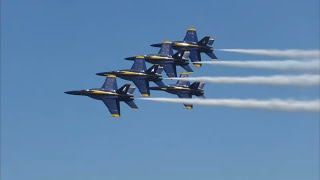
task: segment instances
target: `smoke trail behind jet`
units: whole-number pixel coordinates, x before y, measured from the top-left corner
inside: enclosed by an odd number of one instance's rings
[[[230,84],[246,84],[267,85],[279,85],[300,86],[319,86],[320,84],[320,76],[318,75],[275,75],[273,76],[258,76],[236,77],[193,77],[179,78],[181,77],[173,78],[168,78],[166,79],[174,80],[178,80],[197,81],[202,81],[211,83]]]
[[[216,49],[218,50],[228,52],[233,52],[246,54],[261,55],[279,57],[300,58],[319,58],[320,56],[320,51],[318,50],[307,50],[289,49],[285,50],[269,49]]]
[[[217,106],[236,108],[257,109],[269,110],[280,111],[290,111],[295,112],[299,111],[314,112],[320,112],[320,101],[318,100],[305,101],[291,100],[287,100],[275,99],[267,100],[245,99],[186,99],[166,98],[138,98],[144,100],[162,102],[177,103],[192,104],[196,105]]]
[[[227,61],[223,60],[225,61],[203,61],[198,63],[207,64],[218,66],[236,67],[247,68],[268,69],[281,70],[302,71],[319,71],[320,69],[320,64],[319,60],[303,61],[291,60],[287,60],[279,61],[271,60],[267,61],[267,60],[247,61]]]

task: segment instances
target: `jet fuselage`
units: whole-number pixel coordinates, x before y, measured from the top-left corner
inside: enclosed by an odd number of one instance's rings
[[[183,41],[176,41],[172,42],[172,47],[174,50],[181,51],[192,51],[196,50],[202,52],[213,51],[213,47],[211,46],[207,46],[209,45],[203,46],[199,45],[196,43],[190,43]],[[153,44],[150,46],[157,47],[161,47],[162,43],[157,43],[159,44]]]
[[[143,55],[143,56],[145,60],[146,61],[151,64],[167,64],[184,65],[188,65],[189,63],[190,62],[186,59],[176,59],[169,55],[151,54],[147,54],[149,55]],[[135,59],[135,55],[134,57],[130,57],[124,58],[127,60],[133,60]]]
[[[167,86],[165,87],[150,87],[151,90],[156,90],[165,91],[171,94],[173,94],[184,93],[193,95],[200,96],[204,95],[204,90],[200,89],[191,89],[187,86]]]
[[[87,96],[94,99],[99,100],[105,99],[106,98],[110,98],[117,99],[120,101],[134,100],[134,99],[133,95],[129,94],[120,94],[114,91],[106,91],[103,89],[99,88],[95,88],[93,89],[79,90],[73,91],[69,91],[65,92],[66,94],[77,95]]]
[[[134,71],[126,70],[121,70],[117,71],[113,71],[109,72],[97,73],[97,75],[102,76],[104,76],[113,75],[122,79],[132,81],[134,79],[144,79],[148,81],[162,80],[162,76],[161,75],[156,73],[152,74],[147,74],[143,72]]]

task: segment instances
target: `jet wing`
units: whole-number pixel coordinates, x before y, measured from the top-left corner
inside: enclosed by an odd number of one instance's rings
[[[177,94],[179,98],[192,98],[191,94],[189,93],[179,93]]]
[[[116,77],[112,75],[108,76],[105,80],[105,83],[103,84],[101,88],[102,88],[109,91],[114,91],[118,89],[117,84]]]
[[[168,77],[177,77],[176,67],[172,64],[160,64],[163,66],[164,70],[166,73]]]
[[[144,79],[136,79],[134,80],[133,81],[133,82],[138,89],[139,91],[142,95],[143,96],[150,96],[149,82],[148,82]]]
[[[106,98],[102,100],[105,105],[106,105],[109,110],[109,111],[113,117],[119,117],[120,115],[120,104],[118,99],[112,98]]]
[[[201,61],[201,57],[200,52],[196,51],[197,50],[192,50],[191,52],[190,50],[190,54],[189,57],[192,62],[197,62]]]
[[[177,94],[179,98],[192,98],[192,95],[188,93],[179,93]],[[191,104],[184,104],[185,108],[189,109],[193,109],[193,105]]]
[[[132,65],[131,70],[136,70],[141,72],[142,71],[146,71],[146,67],[145,60],[143,56],[137,56],[135,60],[134,59],[134,64]]]
[[[164,55],[168,56],[168,55],[172,56],[173,54],[172,45],[170,41],[170,43],[166,43],[166,42],[162,44],[161,48],[158,53],[160,55]]]
[[[187,42],[188,43],[197,43],[198,41],[196,30],[197,29],[191,28],[188,29],[183,41]]]

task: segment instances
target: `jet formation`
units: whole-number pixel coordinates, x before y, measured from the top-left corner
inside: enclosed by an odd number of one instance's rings
[[[206,53],[211,59],[218,59],[213,52],[212,45],[214,41],[210,36],[206,36],[199,41],[197,36],[196,29],[189,27],[183,41],[164,41],[161,43],[150,45],[152,46],[161,48],[158,54],[152,54],[133,56],[124,59],[134,61],[132,68],[128,69],[109,71],[97,73],[96,75],[106,77],[105,81],[101,88],[97,88],[72,91],[66,91],[65,94],[87,96],[94,99],[102,101],[107,107],[113,118],[114,117],[120,117],[120,101],[124,102],[133,109],[137,111],[138,107],[134,102],[134,96],[133,94],[135,87],[129,84],[124,85],[118,89],[116,78],[120,78],[128,81],[132,81],[138,89],[142,96],[146,97],[150,96],[150,90],[164,91],[168,93],[177,95],[180,98],[192,98],[193,95],[203,99],[205,82],[195,82],[191,84],[189,81],[182,80],[178,80],[176,84],[168,85],[164,85],[162,73],[164,70],[168,77],[177,77],[177,66],[179,66],[187,72],[181,72],[180,77],[188,77],[188,74],[192,73],[193,71],[189,64],[189,58],[195,67],[201,67],[201,53]],[[184,104],[186,109],[193,109],[193,104]],[[150,81],[158,85],[154,87],[150,87]],[[147,69],[146,62],[154,65]],[[174,50],[178,51],[175,53],[172,51]]]

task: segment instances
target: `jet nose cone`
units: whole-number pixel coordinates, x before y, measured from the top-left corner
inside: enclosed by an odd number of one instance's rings
[[[105,72],[97,73],[95,74],[99,76],[112,77],[117,77],[115,76],[119,73],[115,71],[111,71],[113,72]]]
[[[77,95],[81,95],[81,92],[79,91],[67,91],[63,93],[66,93],[64,94]]]
[[[124,59],[128,60],[134,60],[135,59],[134,55],[133,57],[128,57]]]
[[[105,76],[106,73],[104,72],[100,72],[102,73],[96,73],[96,75],[101,76]]]
[[[161,47],[163,45],[160,43],[156,44],[152,44],[149,46],[156,47]]]

